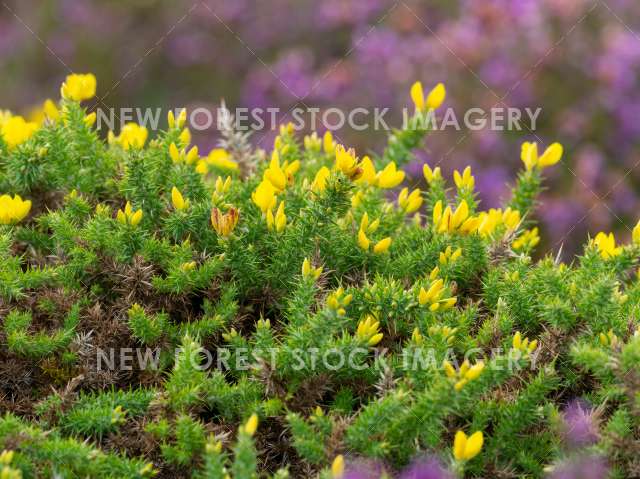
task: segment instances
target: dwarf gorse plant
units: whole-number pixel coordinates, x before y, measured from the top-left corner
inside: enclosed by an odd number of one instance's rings
[[[539,261],[530,256],[540,241],[534,215],[545,169],[561,161],[563,147],[522,144],[523,167],[503,208],[482,210],[469,167],[447,182],[439,167],[423,166],[427,190],[411,185],[402,169],[429,132],[429,116],[444,102],[445,86],[439,85],[425,95],[419,82],[410,90],[416,113],[405,129],[394,131],[381,155],[362,158],[328,134],[299,137],[291,125],[283,125],[270,151],[250,149],[245,135],[225,131],[223,146],[202,157],[192,142],[184,111],[168,114],[166,129],[150,140],[146,128],[132,123],[103,141],[94,129],[95,115],[81,105],[96,93],[95,76],[72,74],[65,80],[58,103],[47,99],[38,123],[6,112],[0,117],[0,233],[1,398],[0,439],[2,477],[193,477],[197,478],[310,477],[540,477],[598,466],[615,478],[637,477],[640,416],[640,337],[638,333],[640,226],[634,228],[632,244],[618,245],[612,234],[600,233],[585,243],[584,253],[567,265],[538,251]]]

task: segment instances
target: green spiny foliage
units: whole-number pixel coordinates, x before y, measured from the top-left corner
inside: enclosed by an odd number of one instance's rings
[[[535,225],[536,197],[542,186],[544,168],[560,160],[561,146],[554,144],[540,156],[528,142],[521,153],[525,166],[504,209],[481,211],[470,170],[455,175],[455,189],[449,187],[438,168],[424,167],[427,191],[405,189],[392,202],[387,192],[406,181],[400,167],[410,160],[430,128],[420,108],[404,130],[395,130],[384,153],[370,161],[334,143],[330,134],[299,139],[289,125],[282,128],[272,152],[252,151],[251,158],[234,158],[219,149],[202,159],[191,146],[183,116],[169,115],[169,127],[147,143],[147,130],[131,124],[104,143],[91,126],[92,119],[71,94],[61,101],[52,117],[16,143],[16,135],[0,134],[0,192],[12,193],[0,199],[0,360],[2,477],[166,477],[227,478],[341,477],[344,457],[378,460],[391,475],[424,454],[434,456],[454,473],[467,477],[539,477],[574,455],[594,454],[606,457],[616,478],[637,475],[637,452],[640,448],[640,337],[638,333],[640,228],[634,230],[634,243],[618,247],[613,236],[601,234],[586,243],[583,255],[565,265],[544,254],[531,258],[538,241]],[[600,426],[595,438],[579,452],[568,447],[563,414],[575,398],[590,402]]]

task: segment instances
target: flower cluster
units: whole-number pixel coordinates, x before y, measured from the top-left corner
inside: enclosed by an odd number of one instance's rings
[[[617,242],[613,233],[598,233],[571,264],[550,256],[531,257],[539,245],[535,209],[546,169],[561,159],[562,147],[553,145],[539,156],[535,144],[524,143],[525,160],[508,199],[498,207],[485,209],[475,190],[483,178],[466,167],[449,175],[423,164],[427,187],[404,185],[415,148],[425,139],[428,129],[414,121],[394,132],[385,151],[363,158],[328,134],[300,138],[285,124],[267,151],[233,143],[204,155],[193,145],[183,112],[167,114],[168,127],[151,138],[144,128],[133,123],[102,141],[82,103],[97,93],[91,76],[71,76],[30,137],[10,146],[11,134],[1,139],[0,184],[0,202],[0,360],[0,389],[11,396],[0,419],[0,463],[3,477],[62,475],[77,477],[131,477],[176,476],[283,479],[303,474],[325,479],[426,474],[437,478],[507,476],[540,477],[581,459],[606,457],[621,477],[631,477],[637,466],[634,431],[638,430],[639,301],[640,224],[633,230],[631,243]],[[567,400],[588,396],[603,427],[567,452],[559,447],[567,433],[561,413]],[[412,89],[417,118],[438,107],[446,95],[439,85],[426,96],[419,85]]]
[[[486,365],[481,361],[471,365],[468,360],[465,360],[457,371],[448,360],[444,362],[443,366],[447,377],[455,381],[454,388],[456,391],[460,391],[466,384],[478,378],[484,369]]]

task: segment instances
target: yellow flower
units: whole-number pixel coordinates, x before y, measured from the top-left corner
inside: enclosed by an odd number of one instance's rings
[[[8,195],[5,194],[0,196],[0,224],[8,225],[11,224],[15,224],[23,220],[30,212],[32,204],[30,200],[24,200],[17,194],[12,198]]]
[[[139,475],[143,477],[153,477],[158,474],[158,471],[154,469],[154,466],[152,462],[149,462],[139,470]]]
[[[432,170],[429,165],[425,163],[423,166],[423,174],[427,183],[431,184],[434,180],[438,180],[442,178],[441,170],[440,167],[436,167]]]
[[[400,193],[398,199],[398,203],[401,209],[407,214],[413,213],[419,209],[423,202],[423,199],[419,188],[414,189],[409,195],[408,188],[404,187]]]
[[[292,162],[285,161],[282,167],[285,173],[287,180],[290,185],[293,184],[294,180],[293,176],[295,175],[300,168],[301,164],[299,160],[296,160]]]
[[[275,188],[278,192],[282,192],[286,188],[287,182],[287,176],[280,164],[278,151],[274,150],[271,159],[269,167],[264,173],[263,179],[269,181]]]
[[[456,169],[454,172],[454,181],[459,190],[465,189],[468,190],[473,190],[475,184],[475,180],[471,173],[471,169],[468,165],[464,170],[462,176]]]
[[[336,311],[340,315],[344,315],[346,312],[344,308],[348,306],[351,302],[353,298],[352,294],[344,295],[344,288],[340,287],[339,288],[327,296],[326,303],[329,308]]]
[[[354,181],[360,178],[363,173],[363,171],[358,162],[358,160],[353,149],[346,150],[343,145],[337,145],[335,148],[336,159],[335,157],[335,169],[340,171],[346,175],[349,178]]]
[[[479,234],[484,237],[492,235],[493,233],[501,223],[502,219],[502,214],[501,210],[492,208],[487,212],[481,212],[479,215],[479,224],[477,229]]]
[[[519,331],[515,333],[512,341],[512,345],[514,349],[519,351],[524,354],[527,355],[531,353],[536,350],[538,345],[538,341],[536,340],[531,341],[527,338],[523,338]]]
[[[454,230],[459,228],[463,223],[469,216],[469,209],[466,200],[462,200],[458,207],[456,209],[454,213],[452,214],[450,224],[450,228]]]
[[[440,268],[437,266],[435,266],[431,271],[429,275],[428,279],[433,281],[434,280],[438,278],[440,272]]]
[[[599,339],[600,343],[604,346],[609,346],[613,348],[614,348],[619,344],[619,340],[616,334],[614,334],[613,330],[610,329],[606,334],[604,333],[600,333],[599,335]]]
[[[284,210],[285,206],[285,202],[281,201],[277,209],[275,216],[273,215],[272,209],[268,209],[266,218],[267,220],[267,226],[269,230],[274,230],[279,233],[283,231],[286,225],[286,216]]]
[[[8,465],[12,462],[14,455],[14,451],[12,450],[3,450],[1,454],[0,455],[0,464],[3,465]]]
[[[196,261],[189,261],[191,262],[186,262],[181,264],[180,267],[181,270],[185,272],[194,271],[197,265]]]
[[[520,223],[521,219],[520,212],[516,210],[509,207],[504,210],[502,217],[503,224],[507,227],[507,231],[511,232],[517,228]]]
[[[42,105],[35,108],[29,113],[28,117],[29,121],[33,122],[39,125],[46,123],[44,122],[54,123],[59,119],[60,113],[57,106],[51,99],[47,99]]]
[[[270,181],[263,180],[252,194],[252,199],[255,204],[260,207],[261,211],[265,213],[274,207],[277,201],[276,195],[276,191],[274,187]]]
[[[521,159],[525,166],[527,171],[532,171],[535,167],[541,170],[557,163],[561,158],[563,154],[563,149],[562,145],[556,142],[549,146],[539,158],[538,153],[538,148],[536,142],[526,142],[522,144],[521,151]]]
[[[172,142],[169,147],[169,153],[170,157],[175,164],[185,163],[189,165],[198,162],[200,158],[199,155],[199,151],[197,146],[192,147],[187,153],[185,149],[179,150],[175,143]]]
[[[534,227],[534,228],[524,231],[517,239],[512,242],[512,248],[517,251],[522,250],[530,250],[538,244],[540,240],[538,227]]]
[[[169,111],[168,116],[167,114],[168,125],[170,129],[179,128],[177,129],[183,128],[187,118],[187,113],[186,109],[181,109],[178,115],[177,120],[173,111]]]
[[[395,162],[389,162],[383,170],[377,173],[376,178],[376,182],[379,187],[384,189],[388,189],[393,188],[399,185],[403,181],[405,177],[405,173],[401,170],[397,170]]]
[[[46,99],[43,105],[43,110],[45,117],[49,119],[52,123],[58,120],[60,116],[60,113],[57,106],[51,99]],[[94,114],[95,117],[95,111]]]
[[[471,366],[468,360],[465,360],[457,372],[449,361],[444,361],[443,366],[447,377],[456,381],[454,387],[455,391],[460,391],[467,383],[478,378],[484,369],[485,365],[482,360]]]
[[[238,163],[230,159],[229,153],[225,150],[220,148],[215,149],[211,150],[206,159],[207,163],[210,165],[220,169],[232,171],[237,171],[239,168]]]
[[[606,234],[603,232],[598,233],[593,241],[601,255],[602,259],[608,259],[616,256],[622,253],[622,247],[616,247],[615,238],[613,233]]]
[[[182,145],[186,146],[190,144],[191,142],[191,134],[189,129],[188,128],[184,128],[180,134],[179,139]]]
[[[538,167],[542,169],[554,165],[559,162],[562,157],[563,153],[563,148],[561,144],[556,142],[549,146],[538,160]]]
[[[302,269],[302,274],[304,278],[308,278],[317,279],[321,274],[323,270],[322,266],[315,268],[312,266],[311,261],[306,257],[303,262]]]
[[[422,85],[419,80],[412,85],[410,92],[411,97],[417,111],[421,111],[435,109],[439,108],[444,101],[446,94],[446,89],[442,83],[438,83],[429,93],[425,99]]]
[[[493,208],[486,212],[481,212],[478,216],[478,223],[477,230],[480,235],[484,237],[488,237],[494,234],[499,227],[504,226],[507,234],[510,234],[517,228],[521,220],[520,212],[509,207],[503,211],[500,209],[493,209]]]
[[[193,164],[199,160],[199,150],[197,146],[193,146],[187,153],[185,157],[185,163],[189,165]]]
[[[143,148],[148,136],[148,131],[146,128],[135,123],[130,122],[124,125],[118,137],[114,137],[111,133],[110,142],[119,144],[124,150],[137,149],[141,149]]]
[[[9,149],[11,149],[27,141],[35,132],[39,128],[36,122],[28,122],[21,116],[12,116],[4,122],[0,128],[0,132]]]
[[[174,186],[171,192],[171,197],[173,206],[176,210],[181,211],[187,209],[189,206],[189,201],[184,199],[180,191]]]
[[[209,171],[209,168],[207,164],[206,160],[200,159],[196,165],[195,170],[198,173],[202,175],[207,175]]]
[[[169,147],[169,155],[173,162],[176,163],[180,163],[181,161],[181,153],[178,149],[174,142],[172,142]]]
[[[239,219],[239,210],[234,207],[231,207],[226,214],[222,214],[220,210],[214,207],[211,212],[211,222],[214,229],[218,234],[224,238],[228,237],[235,228]]]
[[[65,81],[61,87],[61,94],[62,98],[77,101],[79,102],[93,98],[95,96],[97,83],[96,78],[93,74],[89,73],[90,74],[71,74],[67,76]]]
[[[387,252],[390,246],[391,246],[392,240],[390,237],[386,237],[376,243],[372,251],[376,254],[381,254]]]
[[[324,152],[328,155],[332,155],[335,151],[336,147],[335,141],[334,143],[333,138],[331,131],[327,130],[323,136],[323,148]]]
[[[360,167],[362,170],[362,176],[356,181],[359,183],[374,185],[376,184],[376,171],[372,161],[368,156],[364,156],[360,163]]]
[[[419,293],[419,302],[422,306],[428,303],[437,301],[440,297],[444,288],[444,282],[442,279],[438,279],[431,283],[428,290],[426,290],[422,286]]]
[[[351,205],[353,209],[357,208],[361,203],[361,201],[364,196],[364,195],[363,191],[357,191],[352,195],[351,200]]]
[[[377,219],[372,222],[369,221],[368,213],[366,211],[362,216],[359,229],[364,232],[372,233],[376,231],[380,224],[380,219]]]
[[[366,342],[370,346],[376,346],[382,339],[384,334],[379,332],[379,323],[373,315],[367,315],[364,320],[361,320],[358,324],[355,337],[361,341]]]
[[[370,241],[367,236],[364,230],[361,228],[358,233],[357,241],[360,248],[366,251],[368,251],[370,245]]]
[[[449,264],[455,261],[460,257],[462,253],[462,249],[459,247],[454,251],[451,246],[447,246],[444,252],[440,252],[439,258],[439,262],[444,265]]]
[[[313,183],[311,185],[312,190],[317,193],[321,193],[325,191],[326,187],[327,180],[330,175],[330,171],[325,165],[319,169],[315,176]]]
[[[95,124],[97,117],[96,112],[89,113],[91,114],[86,115],[84,119],[83,120],[85,125],[90,128],[91,127]]]
[[[293,123],[294,122],[289,122],[286,124],[281,124],[279,129],[280,135],[281,136],[293,135],[295,131],[295,127]]]
[[[232,184],[232,180],[230,176],[228,176],[223,180],[221,176],[216,178],[215,187],[212,197],[212,201],[215,203],[221,202],[224,196],[229,190]]]
[[[453,328],[446,326],[434,326],[429,327],[428,331],[431,337],[439,336],[446,341],[447,344],[452,344],[455,338],[455,333],[457,332],[457,328]],[[452,368],[453,367],[449,368],[449,372],[451,372]],[[453,370],[453,371],[455,375],[455,370]],[[446,371],[446,364],[445,369]]]
[[[287,219],[285,213],[285,203],[283,199],[280,203],[275,216],[275,224],[276,232],[282,232],[286,225]]]
[[[253,413],[244,425],[243,427],[243,431],[250,436],[254,435],[257,429],[259,421],[256,413]]]
[[[331,467],[331,475],[332,479],[342,479],[344,475],[345,468],[345,464],[343,455],[337,455],[333,461]]]
[[[322,146],[322,142],[315,131],[310,135],[305,135],[303,142],[306,151],[320,151]]]
[[[469,218],[469,208],[466,200],[462,200],[454,212],[449,205],[443,210],[443,204],[441,200],[438,200],[434,207],[433,214],[433,223],[437,232],[441,233],[448,232],[450,233],[458,231],[465,233],[469,233],[469,223],[467,221]]]
[[[117,220],[121,223],[130,225],[135,227],[139,224],[143,216],[143,212],[141,209],[134,212],[131,204],[128,200],[125,206],[124,211],[120,209],[117,213]]]
[[[456,433],[454,440],[453,453],[456,460],[461,461],[467,461],[473,458],[481,451],[483,444],[483,433],[480,431],[475,432],[469,438],[464,432],[460,430]]]

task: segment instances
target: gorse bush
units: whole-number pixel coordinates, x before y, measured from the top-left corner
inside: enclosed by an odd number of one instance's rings
[[[429,131],[429,118],[446,96],[441,84],[425,95],[419,82],[410,91],[417,111],[406,129],[395,131],[382,155],[360,158],[327,135],[298,138],[290,125],[283,126],[270,153],[251,149],[245,136],[225,125],[223,146],[203,157],[191,144],[184,111],[168,115],[168,128],[151,141],[144,127],[129,123],[103,143],[81,102],[95,96],[96,82],[92,75],[70,75],[62,87],[60,103],[46,101],[40,125],[5,112],[0,118],[0,267],[1,365],[0,474],[4,477],[193,477],[197,478],[306,477],[583,477],[584,471],[621,478],[639,476],[640,337],[638,333],[640,226],[635,227],[632,245],[618,245],[612,234],[600,233],[585,244],[584,253],[568,266],[547,255],[536,261],[530,256],[539,241],[534,215],[545,169],[561,160],[563,149],[557,142],[542,151],[534,142],[522,145],[523,168],[503,209],[481,210],[470,169],[455,173],[451,187],[437,167],[423,166],[428,190],[406,186],[403,168]]]

